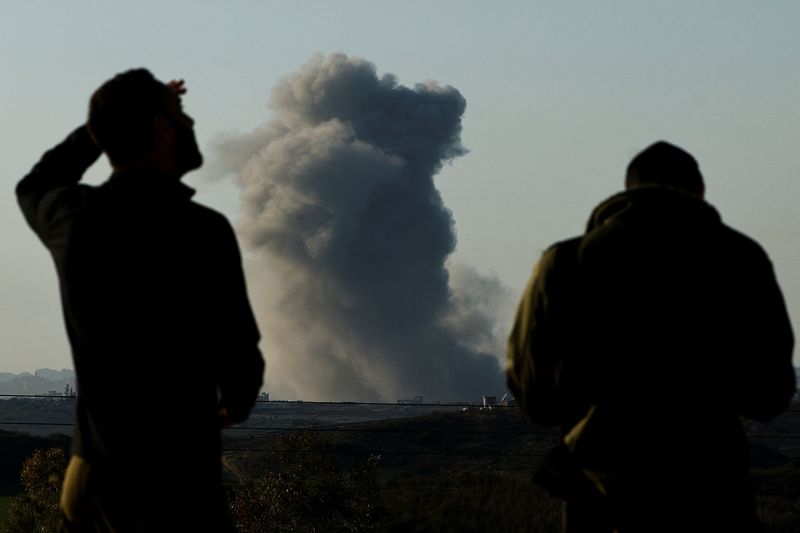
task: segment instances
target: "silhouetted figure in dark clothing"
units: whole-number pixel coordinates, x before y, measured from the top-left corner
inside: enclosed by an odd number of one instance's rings
[[[231,526],[222,490],[220,427],[246,419],[262,383],[264,364],[258,346],[259,334],[248,302],[238,246],[232,229],[223,215],[191,201],[193,190],[179,182],[183,174],[202,165],[191,118],[181,110],[182,82],[161,83],[144,69],[122,73],[100,87],[91,99],[88,122],[47,153],[17,187],[19,203],[28,222],[52,254],[59,276],[63,310],[77,375],[79,397],[72,458],[63,488],[62,507],[72,531],[134,532],[169,531],[230,531]],[[115,169],[109,180],[96,188],[78,183],[103,150]]]
[[[625,191],[610,198],[593,210],[585,235],[555,244],[545,251],[523,296],[509,343],[508,383],[526,414],[536,423],[561,426],[564,438],[537,478],[566,501],[566,530],[572,532],[757,531],[754,502],[749,483],[749,450],[739,416],[765,420],[784,410],[796,387],[791,360],[794,340],[786,309],[768,257],[757,243],[723,224],[716,210],[703,200],[704,183],[694,158],[679,148],[660,141],[639,154],[629,165]]]

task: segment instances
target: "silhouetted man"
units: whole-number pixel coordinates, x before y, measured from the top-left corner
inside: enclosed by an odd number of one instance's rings
[[[18,200],[29,224],[51,252],[58,272],[64,316],[77,376],[79,394],[72,456],[63,488],[61,506],[71,531],[133,532],[156,531],[231,531],[221,480],[220,427],[246,418],[262,383],[263,359],[257,347],[259,335],[247,298],[239,251],[232,228],[222,214],[191,201],[193,190],[180,182],[182,175],[202,165],[191,118],[181,109],[182,82],[160,83],[145,69],[125,71],[101,86],[91,98],[88,121],[47,153],[17,187]],[[113,176],[97,188],[78,184],[84,172],[103,151],[113,166]]]
[[[723,224],[716,210],[703,200],[704,182],[694,158],[679,148],[660,141],[636,156],[627,168],[626,191],[607,199],[593,211],[584,236],[557,243],[545,251],[524,294],[509,342],[508,383],[526,414],[536,423],[561,426],[564,438],[538,475],[538,479],[566,501],[566,530],[578,532],[753,531],[757,529],[753,496],[749,487],[749,451],[740,415],[763,421],[783,411],[796,388],[792,364],[793,336],[785,305],[768,257],[757,243]]]

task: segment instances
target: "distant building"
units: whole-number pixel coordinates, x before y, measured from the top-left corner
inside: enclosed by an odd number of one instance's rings
[[[258,398],[258,401],[270,402],[270,397],[268,392],[261,392]]]
[[[424,400],[422,395],[418,395],[411,399],[401,399],[397,400],[397,403],[401,405],[416,404],[423,404]]]
[[[486,408],[490,408],[495,407],[497,403],[496,400],[496,396],[484,396],[486,395],[482,396],[483,402],[483,407]]]

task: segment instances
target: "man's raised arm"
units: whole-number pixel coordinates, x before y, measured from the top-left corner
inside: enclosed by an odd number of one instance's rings
[[[30,226],[46,242],[50,228],[62,214],[79,206],[81,193],[72,187],[79,182],[85,171],[101,156],[101,151],[89,134],[85,126],[81,126],[75,130],[62,142],[45,153],[29,174],[24,177],[17,185],[16,192],[19,204]]]

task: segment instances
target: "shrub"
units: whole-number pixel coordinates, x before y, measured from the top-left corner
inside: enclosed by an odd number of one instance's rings
[[[235,490],[231,503],[231,511],[238,531],[243,533],[326,532],[349,532],[358,533],[378,530],[380,508],[378,484],[378,459],[372,456],[365,464],[355,466],[348,476],[342,473],[328,453],[324,452],[324,444],[314,432],[292,434],[281,439],[278,466],[276,470],[266,470],[255,480],[243,480]]]
[[[51,448],[44,450],[38,450],[29,458],[25,460],[22,467],[21,476],[23,491],[11,503],[5,525],[7,533],[27,533],[36,532],[49,533],[59,531],[63,522],[59,506],[60,492],[67,464],[66,456],[62,448]]]

